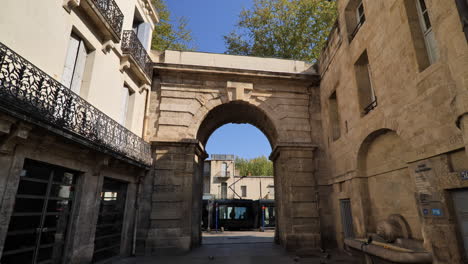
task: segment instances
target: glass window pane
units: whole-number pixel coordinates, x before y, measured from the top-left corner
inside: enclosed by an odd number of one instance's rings
[[[47,192],[47,183],[36,182],[25,180],[21,180],[19,184],[17,194],[34,195],[45,196]]]
[[[47,212],[54,213],[64,213],[66,214],[70,212],[71,208],[71,201],[67,200],[49,200],[47,206]]]
[[[60,183],[66,185],[70,185],[74,183],[74,174],[68,172],[58,171],[54,174],[53,182]]]
[[[4,253],[5,252],[15,250],[19,250],[31,248],[34,248],[36,244],[36,233],[34,232],[35,233],[22,234],[12,235],[8,235],[5,241]]]
[[[54,197],[63,198],[67,199],[73,196],[74,186],[62,185],[53,184],[51,188],[50,195],[50,197]]]
[[[420,5],[422,13],[423,12],[427,9],[425,2],[425,0],[419,0]]]
[[[22,172],[22,176],[25,172],[24,176],[32,178],[34,178],[49,181],[52,170],[45,165],[41,163],[26,160],[24,166],[24,171]]]
[[[423,15],[425,25],[426,29],[427,30],[431,29],[431,24],[429,16],[427,12],[426,11]]]
[[[40,224],[40,216],[13,216],[10,218],[10,222],[8,232],[11,232],[20,230],[24,230],[31,229],[29,230],[36,229]]]
[[[21,198],[17,198],[15,201],[14,212],[17,213],[41,213],[43,209],[44,201],[43,199],[33,199]]]
[[[13,264],[28,263],[32,263],[33,255],[34,255],[34,251],[32,248],[32,250],[25,252],[15,254],[9,255],[11,254],[5,255],[6,252],[5,251],[3,252],[4,254],[0,260],[2,264]]]

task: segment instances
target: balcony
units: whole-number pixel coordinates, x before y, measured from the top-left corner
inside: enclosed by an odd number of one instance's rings
[[[219,181],[224,181],[230,178],[231,175],[229,171],[227,171],[223,173],[221,172],[219,172],[214,175],[214,178]]]
[[[37,125],[70,139],[81,144],[143,168],[149,168],[152,162],[150,145],[141,138],[134,134],[79,96],[39,69],[31,63],[7,47],[0,43],[0,110],[18,118]]]
[[[146,84],[150,84],[152,77],[152,61],[148,54],[146,50],[141,43],[137,36],[133,30],[124,30],[123,37],[121,47],[124,55],[121,61],[121,65],[125,65],[132,70],[135,74],[144,79]],[[125,66],[120,67],[125,68]]]
[[[96,26],[103,36],[105,40],[111,40],[115,43],[120,42],[124,17],[122,12],[114,0],[64,0],[64,8],[69,11],[75,7],[79,7],[77,10],[79,14],[81,14],[90,19]]]

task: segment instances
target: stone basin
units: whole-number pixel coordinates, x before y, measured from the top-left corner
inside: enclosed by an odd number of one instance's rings
[[[420,242],[414,240],[408,239],[398,239],[393,243],[388,243],[384,242],[374,241],[370,244],[366,245],[364,244],[368,239],[353,238],[355,239],[345,239],[345,244],[355,250],[362,252],[367,255],[372,255],[392,263],[432,263],[432,256],[429,252],[425,251]]]

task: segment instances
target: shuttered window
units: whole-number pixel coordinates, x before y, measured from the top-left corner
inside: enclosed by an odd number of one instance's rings
[[[71,35],[67,52],[65,63],[64,71],[62,77],[62,84],[71,89],[71,90],[79,95],[85,69],[86,61],[88,54],[84,41],[75,35]]]
[[[124,126],[126,125],[128,108],[128,105],[130,94],[129,88],[124,86],[123,89],[122,101],[121,106],[121,117],[120,124]]]
[[[430,62],[432,64],[438,60],[438,50],[433,30],[425,0],[416,0],[417,6],[418,14],[422,31],[424,36],[426,46]]]

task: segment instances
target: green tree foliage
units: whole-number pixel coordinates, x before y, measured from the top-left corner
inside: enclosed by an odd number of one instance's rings
[[[254,4],[251,10],[243,9],[239,16],[239,21],[235,29],[228,35],[223,37],[227,48],[226,54],[259,56],[264,57],[274,57],[307,61],[314,62],[318,59],[327,37],[336,19],[337,14],[335,1],[317,0],[254,0]]]
[[[237,157],[235,161],[235,166],[238,171],[240,176],[249,176],[249,174],[252,176],[272,176],[273,174],[273,163],[264,156],[263,156],[252,159],[245,159]]]
[[[158,13],[161,22],[157,24],[154,31],[152,39],[152,49],[160,51],[169,50],[194,50],[193,39],[191,35],[191,30],[187,29],[188,22],[186,18],[182,17],[178,18],[178,22],[175,26],[170,23],[170,12],[164,0],[153,0],[153,3]]]

